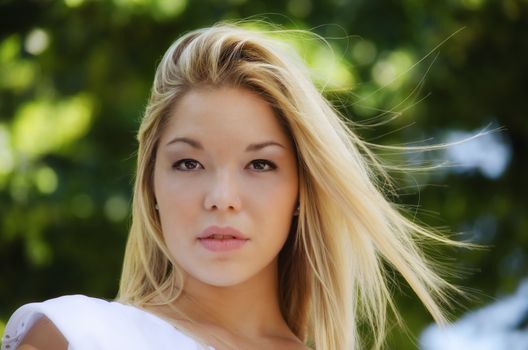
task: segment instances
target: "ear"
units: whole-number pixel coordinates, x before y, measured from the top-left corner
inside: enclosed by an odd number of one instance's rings
[[[300,205],[298,201],[297,204],[293,214],[293,216],[298,216],[300,213]]]

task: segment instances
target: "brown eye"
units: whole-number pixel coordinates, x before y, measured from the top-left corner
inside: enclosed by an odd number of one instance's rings
[[[254,160],[250,163],[250,167],[251,167],[256,171],[263,172],[275,170],[278,167],[272,162],[267,160],[261,159],[256,159],[258,160]]]
[[[198,169],[201,167],[200,163],[198,161],[191,159],[182,159],[173,164],[172,168],[177,170],[184,171],[192,171]]]

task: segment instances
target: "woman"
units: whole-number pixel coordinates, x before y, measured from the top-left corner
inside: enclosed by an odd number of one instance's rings
[[[370,337],[374,349],[382,346],[385,329],[387,304],[395,311],[387,283],[386,268],[387,263],[404,277],[438,323],[445,321],[438,301],[445,301],[444,289],[452,287],[431,269],[415,242],[426,238],[453,244],[406,219],[385,199],[378,185],[384,168],[311,83],[298,58],[270,37],[232,25],[223,24],[185,34],[168,49],[157,70],[151,96],[138,134],[139,146],[132,222],[117,301],[111,302],[80,296],[69,296],[24,306],[15,313],[6,328],[3,348],[56,349],[130,348],[229,349],[360,349]],[[362,322],[370,325],[371,334],[358,332]]]

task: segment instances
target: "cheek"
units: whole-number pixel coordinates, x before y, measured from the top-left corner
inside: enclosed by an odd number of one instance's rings
[[[178,231],[184,228],[193,229],[196,224],[198,212],[201,208],[200,199],[200,186],[182,181],[176,181],[169,176],[157,176],[155,186],[156,199],[160,208],[159,213],[164,238],[169,245],[171,241],[178,240],[183,234]]]
[[[160,206],[164,205],[168,207],[178,207],[176,206],[186,207],[185,204],[191,200],[195,201],[199,194],[200,186],[194,181],[185,181],[181,179],[177,179],[175,175],[169,172],[165,173],[161,173],[155,177],[155,191],[157,200]]]
[[[254,200],[256,202],[260,202],[259,207],[268,214],[268,217],[280,217],[287,218],[289,213],[287,213],[293,205],[293,200],[285,193],[278,188],[274,188],[267,191],[262,191],[262,195]]]
[[[297,187],[295,186],[296,182],[292,183],[278,182],[269,186],[263,186],[257,191],[253,191],[254,195],[252,201],[259,209],[259,215],[261,220],[270,232],[277,232],[280,236],[287,235],[292,221],[293,212],[297,197]]]

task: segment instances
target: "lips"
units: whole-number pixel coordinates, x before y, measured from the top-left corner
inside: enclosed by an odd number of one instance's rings
[[[198,237],[198,239],[227,239],[248,240],[242,233],[235,229],[231,227],[210,226],[203,231]]]
[[[249,239],[244,236],[241,232],[231,227],[226,227],[210,226],[203,231],[198,237],[199,243],[206,249],[213,252],[223,252],[235,250],[243,247]]]
[[[208,239],[217,239],[221,240],[228,239],[238,239],[235,236],[229,235],[215,234],[213,234],[205,238]]]

